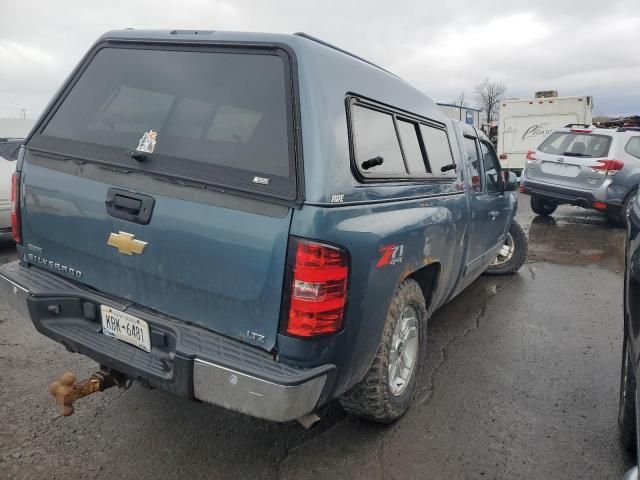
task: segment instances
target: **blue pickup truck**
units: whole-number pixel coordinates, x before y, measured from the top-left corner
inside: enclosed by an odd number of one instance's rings
[[[114,385],[141,384],[273,421],[297,420],[336,398],[348,412],[386,424],[404,414],[423,380],[428,316],[484,272],[508,275],[518,270],[527,256],[527,238],[514,219],[517,204],[515,175],[503,171],[490,141],[473,127],[447,119],[430,98],[395,75],[355,55],[304,34],[287,35],[201,31],[122,31],[108,32],[95,43],[52,100],[22,147],[13,181],[12,222],[19,260],[0,268],[3,291],[19,311],[29,316],[40,333],[98,362],[101,370],[82,383],[67,374],[51,387],[63,414],[71,414],[73,400]]]

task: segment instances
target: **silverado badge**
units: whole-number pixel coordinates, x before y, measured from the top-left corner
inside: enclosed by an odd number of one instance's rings
[[[119,253],[127,255],[140,254],[144,251],[147,243],[139,240],[134,239],[134,235],[121,231],[118,233],[111,233],[106,244],[118,249]]]

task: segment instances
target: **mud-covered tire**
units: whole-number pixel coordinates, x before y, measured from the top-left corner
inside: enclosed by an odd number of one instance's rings
[[[635,400],[636,382],[635,374],[631,357],[628,352],[628,339],[625,332],[623,343],[619,399],[618,422],[621,442],[628,451],[634,452],[636,447],[636,404]]]
[[[552,201],[536,195],[533,195],[530,202],[532,211],[538,215],[544,216],[548,216],[555,212],[558,206],[558,204]]]
[[[425,301],[422,291],[418,283],[412,279],[406,279],[397,289],[393,297],[377,352],[368,371],[362,380],[339,398],[339,402],[347,413],[380,423],[392,423],[403,415],[411,404],[422,382],[422,376],[426,359],[426,335],[427,313]],[[392,347],[392,340],[396,326],[408,306],[412,306],[417,314],[417,334],[418,338],[417,355],[410,379],[406,382],[406,386],[400,395],[394,395],[391,390],[389,365]]]
[[[509,241],[509,236],[512,239],[514,250],[510,258],[502,263],[490,265],[484,273],[490,275],[509,275],[518,271],[527,259],[528,251],[528,240],[526,234],[518,222],[514,219],[510,227],[505,243]]]

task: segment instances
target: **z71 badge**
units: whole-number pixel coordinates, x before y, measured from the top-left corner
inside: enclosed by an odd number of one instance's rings
[[[394,265],[402,262],[404,245],[402,244],[398,245],[396,244],[380,247],[379,252],[383,254],[378,261],[375,267],[380,268],[389,265]]]

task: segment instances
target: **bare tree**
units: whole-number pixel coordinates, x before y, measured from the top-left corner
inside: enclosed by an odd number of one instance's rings
[[[465,107],[467,106],[466,97],[466,93],[463,89],[455,99],[451,101],[452,104],[461,107]]]
[[[498,109],[500,101],[502,100],[507,89],[505,84],[500,81],[491,81],[488,77],[481,83],[475,86],[475,91],[478,102],[479,108],[486,114],[487,122],[491,122],[497,118]]]

